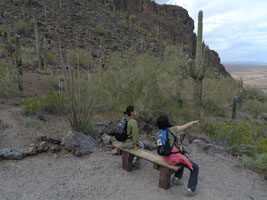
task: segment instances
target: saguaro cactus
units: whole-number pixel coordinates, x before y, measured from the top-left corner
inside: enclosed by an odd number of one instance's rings
[[[198,17],[198,25],[197,42],[196,53],[196,57],[194,62],[190,59],[188,55],[186,56],[188,72],[190,76],[194,79],[193,100],[193,105],[195,116],[196,118],[200,118],[200,114],[202,105],[202,81],[204,78],[206,73],[206,69],[208,65],[208,57],[209,47],[207,46],[204,47],[204,55],[203,52],[203,45],[204,45],[202,41],[203,23],[203,12],[199,10]]]
[[[21,56],[20,41],[20,36],[16,34],[15,37],[16,38],[15,41],[15,59],[17,71],[17,78],[18,84],[18,88],[22,93],[23,91],[23,75],[22,60]]]
[[[238,98],[236,95],[233,100],[232,109],[232,119],[235,119],[237,107]]]
[[[37,13],[36,9],[33,10],[34,18],[34,29],[36,44],[36,49],[38,64],[39,69],[43,68],[42,67],[41,49],[40,40],[38,28],[37,21],[37,16],[36,11]]]
[[[45,36],[43,39],[43,46],[42,50],[43,54],[43,60],[44,68],[47,68],[48,64],[48,53],[47,40]]]
[[[239,107],[241,110],[242,106],[244,93],[244,91],[243,82],[242,77],[239,82],[239,92],[238,99]]]

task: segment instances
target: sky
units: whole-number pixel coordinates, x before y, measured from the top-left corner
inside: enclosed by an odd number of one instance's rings
[[[209,47],[219,53],[222,63],[242,62],[247,63],[245,62],[267,63],[267,0],[193,0],[155,0],[159,4],[169,4],[181,6],[189,12],[189,16],[192,17],[195,22],[195,31],[197,27],[197,16],[199,10],[203,10],[203,39]]]

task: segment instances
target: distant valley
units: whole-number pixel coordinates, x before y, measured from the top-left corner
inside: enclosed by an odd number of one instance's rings
[[[248,87],[260,88],[261,89],[266,93],[267,93],[267,64],[245,64],[241,63],[243,64],[224,64],[224,65],[226,69],[231,75],[234,78],[238,80],[242,78],[243,81],[245,86]]]

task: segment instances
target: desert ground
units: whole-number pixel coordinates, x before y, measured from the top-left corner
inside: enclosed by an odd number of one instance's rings
[[[225,66],[227,70],[232,76],[234,78],[238,80],[239,80],[242,78],[245,87],[250,87],[263,89],[266,93],[267,91],[267,65],[229,65],[226,64]]]
[[[102,144],[90,155],[78,158],[66,152],[62,152],[57,154],[45,153],[39,154],[35,156],[31,156],[19,161],[14,161],[0,160],[0,199],[3,200],[53,200],[86,200],[90,199],[99,200],[132,200],[136,199],[145,200],[157,200],[176,199],[183,200],[187,199],[204,200],[266,200],[267,182],[264,177],[247,169],[242,168],[236,158],[233,157],[228,154],[217,153],[208,154],[201,150],[195,142],[187,146],[193,151],[188,157],[199,164],[200,169],[197,195],[193,197],[185,197],[186,186],[189,176],[189,171],[185,170],[183,186],[177,186],[172,184],[170,189],[164,190],[158,187],[159,175],[158,171],[154,170],[151,163],[142,160],[140,169],[129,172],[124,171],[121,167],[121,155],[111,155],[111,149]],[[40,134],[44,133],[58,136],[62,136],[69,130],[57,116],[47,116],[47,120],[41,127],[31,128],[26,128],[23,124],[24,117],[21,114],[21,108],[11,105],[2,105],[0,108],[0,119],[6,126],[0,130],[0,148],[10,147],[21,150],[33,142]]]

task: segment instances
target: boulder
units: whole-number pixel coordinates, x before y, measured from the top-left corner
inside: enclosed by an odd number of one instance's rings
[[[142,141],[143,145],[144,143],[144,148],[150,150],[155,150],[157,147],[155,143],[150,141]]]
[[[141,134],[142,133],[148,134],[152,132],[153,128],[153,127],[145,122],[139,122],[138,124],[138,128]]]
[[[116,130],[117,126],[117,123],[116,123],[109,121],[105,121],[107,122],[99,123],[94,124],[94,129],[95,129],[101,134],[107,133],[109,135],[115,135]]]
[[[196,139],[204,141],[206,143],[214,143],[214,141],[213,141],[206,135],[204,134],[193,133],[186,135],[187,140],[188,138],[189,143],[191,143]]]
[[[0,151],[0,157],[1,159],[10,160],[20,160],[24,158],[24,153],[11,148],[5,148],[1,150]]]
[[[33,155],[37,154],[37,145],[35,144],[31,144],[29,147],[24,150],[24,154],[27,155]]]
[[[60,145],[52,145],[49,150],[50,152],[55,153],[60,152],[62,148],[61,147]]]
[[[115,148],[111,151],[112,155],[120,155],[120,151],[116,148]]]
[[[55,136],[41,135],[39,138],[40,141],[45,141],[49,143],[56,144],[60,144],[61,143],[61,139]]]
[[[93,152],[94,152],[95,146],[96,148],[97,141],[90,136],[84,134],[79,132],[71,131],[62,139],[61,145],[65,150],[69,151],[74,155],[80,157],[80,156],[89,154]]]
[[[104,133],[101,137],[101,142],[102,140],[103,144],[108,145],[106,144],[111,144],[114,139],[109,135],[106,133]]]
[[[48,151],[50,147],[46,141],[42,141],[39,145],[37,149],[38,153],[47,152]]]

